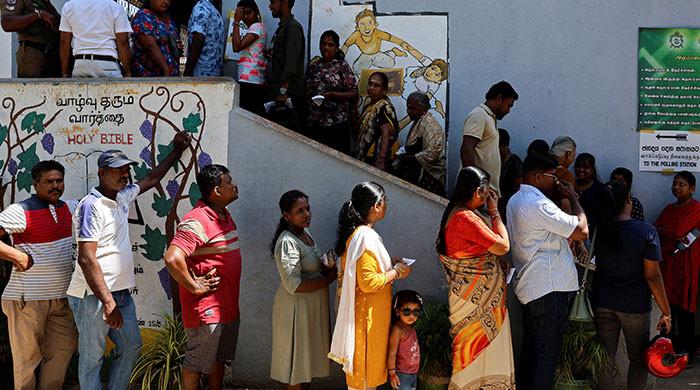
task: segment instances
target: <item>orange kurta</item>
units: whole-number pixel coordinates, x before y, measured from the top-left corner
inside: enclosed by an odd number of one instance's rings
[[[387,382],[387,370],[386,361],[391,321],[391,311],[392,289],[385,274],[381,270],[378,260],[372,252],[366,250],[357,261],[357,274],[355,292],[355,347],[353,361],[353,376],[346,375],[347,385],[354,388],[375,387]],[[341,269],[345,269],[346,255],[341,258],[342,265]],[[338,278],[342,280],[342,273]]]

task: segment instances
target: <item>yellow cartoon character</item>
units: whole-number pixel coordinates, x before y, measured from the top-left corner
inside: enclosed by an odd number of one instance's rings
[[[378,29],[379,24],[373,11],[366,8],[355,17],[356,30],[348,37],[341,49],[346,54],[349,47],[356,45],[361,53],[353,63],[353,70],[358,77],[361,73],[362,69],[377,68],[390,68],[395,65],[397,56],[404,57],[408,53],[420,62],[425,58],[422,53],[401,38],[392,35],[382,30]],[[382,41],[390,42],[399,46],[386,51],[381,51]]]

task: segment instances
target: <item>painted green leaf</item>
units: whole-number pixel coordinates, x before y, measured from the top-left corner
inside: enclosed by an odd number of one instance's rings
[[[45,118],[46,114],[38,114],[35,110],[27,114],[23,119],[21,123],[21,129],[29,133],[33,132],[37,133],[41,133],[45,130],[43,122]]]
[[[25,170],[17,173],[17,186],[18,190],[23,190],[30,194],[33,181],[32,176],[30,170]]]
[[[140,235],[146,243],[138,246],[145,251],[141,253],[148,259],[154,261],[160,261],[166,249],[167,239],[165,235],[161,233],[159,228],[152,229],[149,225],[146,225],[144,234]]]
[[[0,168],[1,170],[4,165],[4,160],[0,160]]]
[[[201,196],[201,191],[196,182],[192,182],[189,189],[189,194],[188,192],[190,202],[193,208],[195,206],[197,202],[201,199],[202,195]]]
[[[157,146],[158,152],[157,156],[157,160],[158,164],[162,163],[167,157],[174,149],[174,145],[172,141],[167,145],[162,145],[162,144]],[[178,172],[179,168],[177,162],[173,165],[174,172]]]
[[[17,155],[20,162],[18,168],[19,170],[24,169],[30,171],[40,160],[36,153],[36,142],[22,152]]]
[[[172,207],[173,203],[172,199],[168,199],[166,195],[160,196],[156,193],[153,194],[154,201],[151,206],[155,210],[158,217],[166,217],[170,211]]]
[[[4,142],[5,142],[6,139],[8,134],[8,128],[9,127],[0,125],[0,144]]]
[[[183,118],[183,127],[186,132],[194,134],[198,132],[198,128],[202,123],[201,117],[199,113],[191,113],[185,118]]]
[[[150,171],[150,170],[147,165],[143,162],[139,165],[134,167],[134,177],[136,181],[138,181],[146,177]]]

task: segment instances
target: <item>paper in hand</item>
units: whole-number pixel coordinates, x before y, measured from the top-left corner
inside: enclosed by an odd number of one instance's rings
[[[510,284],[514,276],[515,272],[515,268],[513,267],[511,268],[510,268],[506,277],[506,284]]]

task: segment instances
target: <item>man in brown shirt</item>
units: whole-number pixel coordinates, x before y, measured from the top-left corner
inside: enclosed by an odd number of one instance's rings
[[[49,0],[0,0],[0,23],[4,32],[17,32],[19,40],[19,47],[16,53],[17,69],[17,76],[21,78],[30,77],[60,77],[60,63],[58,57],[58,45],[59,37],[58,28],[60,15],[56,9]]]

